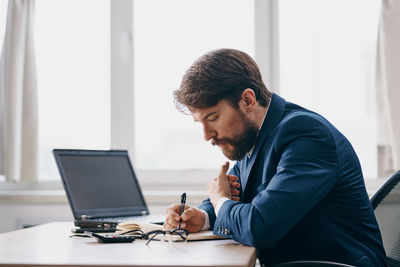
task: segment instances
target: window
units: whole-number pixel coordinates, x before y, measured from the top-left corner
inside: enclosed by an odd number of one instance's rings
[[[191,116],[180,114],[175,108],[172,95],[173,90],[177,89],[184,73],[194,60],[203,54],[211,50],[224,47],[240,49],[254,56],[254,2],[243,0],[211,0],[197,1],[175,0],[136,0],[134,8],[134,42],[135,78],[135,127],[136,167],[144,169],[185,169],[204,168],[215,169],[226,160],[219,149],[204,141],[201,125],[193,122]]]
[[[4,39],[6,27],[6,22],[7,12],[8,2],[6,1],[0,1],[0,56],[2,52]],[[0,174],[0,181],[6,180],[4,176]]]
[[[350,141],[358,154],[365,177],[377,177],[375,116],[374,107],[375,67],[375,59],[376,41],[380,0],[301,0],[281,0],[279,8],[280,56],[280,92],[288,101],[292,101],[323,115],[335,125]]]
[[[8,5],[8,1],[0,1],[0,50],[2,50],[6,27],[6,21]]]
[[[110,47],[110,4],[108,0],[70,0],[66,1],[38,0],[35,7],[35,40],[38,77],[39,111],[39,180],[53,180],[59,177],[51,151],[54,148],[79,148],[108,149],[110,145]]]
[[[191,117],[180,114],[175,108],[171,91],[178,88],[180,80],[185,71],[196,58],[210,50],[223,47],[230,47],[244,50],[254,57],[254,1],[236,0],[211,1],[157,0],[136,0],[134,4],[134,31],[135,87],[135,167],[143,169],[154,169],[217,168],[225,159],[219,149],[203,141],[201,125],[194,123]],[[39,180],[55,180],[59,176],[51,151],[55,148],[77,148],[110,149],[110,122],[111,118],[110,95],[110,1],[106,0],[65,1],[61,0],[37,0],[35,8],[35,39],[38,79],[39,109]]]
[[[224,47],[240,49],[255,57],[255,45],[255,5],[254,1],[241,0],[197,1],[175,0],[135,0],[133,9],[134,83],[135,168],[143,169],[216,169],[225,159],[219,149],[204,141],[201,125],[193,122],[191,116],[180,114],[174,106],[172,92],[178,88],[182,76],[195,59],[213,49]],[[322,114],[347,136],[358,154],[366,177],[376,177],[376,144],[374,116],[374,101],[375,47],[379,8],[379,0],[280,0],[279,5],[279,50],[280,94],[287,99]],[[57,179],[58,173],[51,152],[52,148],[77,148],[110,149],[111,94],[110,79],[110,0],[37,0],[35,14],[35,38],[39,92],[40,180]],[[0,34],[4,37],[6,11],[7,1],[0,1]]]

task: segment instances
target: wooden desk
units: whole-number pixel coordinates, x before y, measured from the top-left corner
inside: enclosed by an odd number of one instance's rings
[[[180,243],[172,243],[155,241],[146,246],[144,240],[137,240],[132,243],[102,244],[91,238],[74,237],[70,238],[72,223],[64,222],[55,222],[21,230],[0,234],[0,266],[42,266],[46,265],[55,266],[198,266],[254,266],[256,257],[255,248],[242,245],[232,240],[217,240]]]

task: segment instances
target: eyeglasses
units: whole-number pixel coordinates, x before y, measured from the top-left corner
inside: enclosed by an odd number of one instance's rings
[[[157,230],[151,231],[147,233],[146,234],[146,238],[144,238],[149,240],[146,243],[147,246],[152,240],[162,240],[166,241],[183,242],[187,241],[187,237],[189,233],[187,230],[183,229],[174,229],[169,231]],[[162,235],[163,237],[159,239],[155,238],[159,236]],[[166,235],[171,235],[167,238]]]
[[[155,230],[145,233],[143,231],[139,230],[133,230],[122,233],[120,234],[122,235],[129,234],[137,238],[142,239],[148,240],[146,243],[147,246],[151,241],[155,240],[159,241],[162,240],[166,241],[183,242],[187,241],[187,237],[189,233],[189,231],[185,229],[174,229],[172,230],[166,230],[168,231],[160,230]],[[159,236],[162,235],[162,237]]]

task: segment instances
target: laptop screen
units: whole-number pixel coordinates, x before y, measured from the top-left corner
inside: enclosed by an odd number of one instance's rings
[[[96,217],[148,214],[146,205],[135,174],[126,151],[117,151],[113,150],[107,151],[83,150],[53,150],[57,163],[70,204],[75,216],[80,218],[81,215]]]

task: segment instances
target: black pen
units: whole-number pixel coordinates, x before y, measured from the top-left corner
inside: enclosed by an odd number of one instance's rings
[[[180,214],[181,216],[184,210],[184,208],[186,201],[186,193],[183,193],[181,196],[181,205]],[[181,229],[181,224],[182,220],[180,219],[178,226],[178,229]]]

